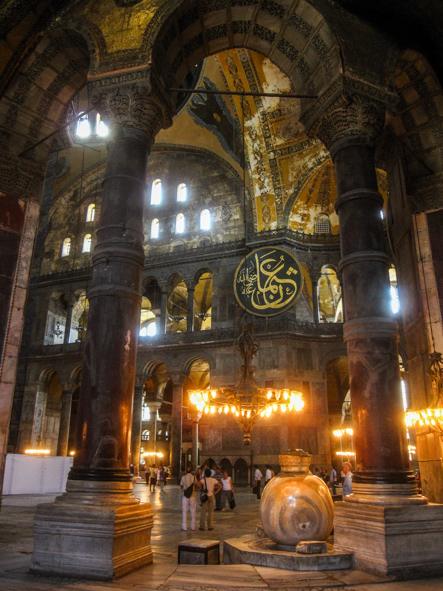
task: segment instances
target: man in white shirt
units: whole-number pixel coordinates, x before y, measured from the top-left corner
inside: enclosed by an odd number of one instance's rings
[[[196,482],[196,486],[202,490],[202,493],[206,492],[208,499],[201,504],[200,527],[199,526],[200,531],[205,529],[206,516],[207,516],[208,530],[213,530],[213,520],[214,500],[214,496],[221,490],[222,486],[215,478],[211,477],[211,470],[206,467],[204,477],[198,482]]]
[[[183,491],[182,506],[182,530],[187,531],[187,513],[189,508],[191,515],[191,530],[195,532],[196,520],[196,508],[195,485],[195,478],[192,472],[192,468],[189,464],[186,473],[181,479],[180,486]]]
[[[254,475],[254,488],[256,488],[257,499],[261,499],[261,481],[263,477],[263,475],[260,470],[259,471],[258,465],[254,465],[255,472]]]
[[[267,485],[270,480],[274,477],[274,473],[270,465],[268,465],[266,466],[265,479],[265,486]]]

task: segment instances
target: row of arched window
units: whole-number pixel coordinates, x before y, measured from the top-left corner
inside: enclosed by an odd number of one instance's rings
[[[157,179],[152,182],[150,204],[153,205],[157,205],[161,204],[162,200],[162,183],[161,179]],[[177,193],[176,202],[187,202],[187,187],[185,183],[180,183],[177,188]]]
[[[91,234],[86,234],[83,239],[82,246],[82,251],[83,253],[87,252],[91,252],[92,236]],[[63,240],[61,255],[63,257],[69,256],[71,249],[71,238],[68,237]]]
[[[201,230],[210,230],[211,224],[211,215],[209,209],[203,209],[200,214],[200,221],[199,226]],[[177,213],[175,220],[175,234],[181,234],[185,232],[185,217],[183,213]],[[160,226],[160,222],[158,218],[154,218],[151,223],[151,230],[150,237],[154,239],[159,237]]]

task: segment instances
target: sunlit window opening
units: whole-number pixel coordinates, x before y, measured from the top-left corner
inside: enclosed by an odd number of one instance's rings
[[[63,242],[61,255],[62,257],[67,256],[69,255],[71,247],[71,240],[68,236],[68,238],[65,238]]]
[[[159,179],[154,180],[154,181],[152,185],[151,194],[151,202],[150,200],[151,205],[157,205],[161,203],[162,193],[161,184],[161,180]]]
[[[83,240],[83,245],[82,252],[90,252],[91,250],[91,246],[92,238],[91,234],[86,234]]]
[[[200,217],[200,229],[203,230],[208,230],[210,229],[211,221],[211,217],[210,212],[207,208],[201,212]]]
[[[389,270],[390,287],[391,303],[391,308],[393,313],[396,314],[400,311],[400,302],[398,292],[398,288],[396,271],[394,267],[391,267]]]
[[[143,441],[149,441],[150,435],[149,430],[145,430],[142,432],[141,439]]]
[[[109,129],[107,125],[101,120],[101,117],[99,113],[97,114],[96,123],[96,132],[97,136],[101,137],[105,137],[108,135]]]
[[[95,204],[90,204],[87,209],[86,222],[90,222],[94,221],[95,217]]]
[[[184,232],[185,228],[185,218],[182,212],[176,215],[176,233],[180,234]]]
[[[152,220],[151,225],[151,238],[155,239],[159,237],[159,220],[156,218]]]
[[[383,210],[380,210],[380,216],[382,220],[383,220],[385,216]]]
[[[142,420],[145,421],[150,421],[150,410],[149,406],[145,403],[142,408]]]
[[[90,136],[91,132],[91,129],[89,119],[87,114],[83,115],[82,115],[80,119],[79,118],[77,122],[76,135],[77,135],[82,138],[86,138]]]
[[[185,202],[187,198],[187,189],[186,184],[183,183],[179,185],[177,189],[177,202]]]

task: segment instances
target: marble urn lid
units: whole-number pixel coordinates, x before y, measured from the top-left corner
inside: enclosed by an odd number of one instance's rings
[[[281,471],[284,472],[309,473],[309,467],[311,463],[312,456],[308,453],[300,449],[293,450],[289,450],[285,454],[279,455],[279,463],[281,467]]]

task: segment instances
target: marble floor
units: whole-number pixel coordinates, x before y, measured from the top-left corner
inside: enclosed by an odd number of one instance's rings
[[[254,533],[259,520],[259,502],[248,488],[236,491],[237,508],[233,511],[215,512],[214,531],[181,531],[181,492],[178,486],[167,485],[163,495],[157,490],[151,494],[145,484],[135,484],[135,493],[141,500],[151,502],[156,513],[152,537],[154,563],[113,582],[96,582],[69,578],[40,576],[29,573],[30,561],[33,545],[32,523],[36,505],[43,502],[51,502],[56,495],[40,495],[4,496],[0,516],[0,591],[121,591],[125,590],[144,591],[228,591],[236,589],[243,591],[275,590],[284,591],[307,589],[321,591],[417,591],[435,591],[443,589],[443,578],[399,582],[354,570],[343,571],[299,572],[245,565],[198,566],[177,564],[178,543],[195,537],[222,540]]]

